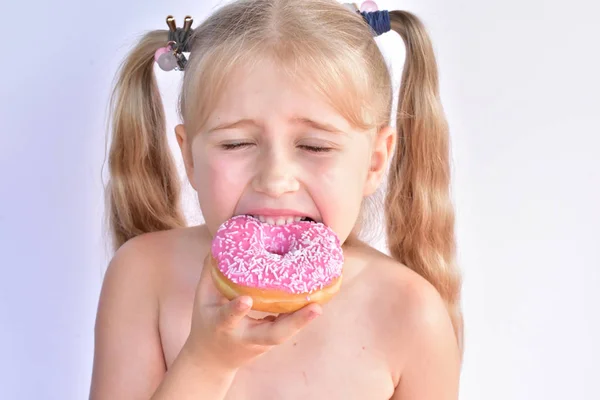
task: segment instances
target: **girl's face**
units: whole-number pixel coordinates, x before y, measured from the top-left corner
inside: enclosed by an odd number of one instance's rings
[[[324,223],[334,230],[343,243],[348,237],[357,219],[363,197],[373,193],[379,184],[394,145],[395,132],[388,128],[380,130],[377,134],[353,130],[345,119],[316,95],[290,82],[269,62],[262,62],[252,71],[241,70],[233,75],[203,129],[188,140],[182,124],[175,127],[190,183],[198,193],[201,210],[209,230],[213,235],[221,223],[234,215],[249,214],[266,217],[266,223],[288,223],[292,217],[307,217]]]

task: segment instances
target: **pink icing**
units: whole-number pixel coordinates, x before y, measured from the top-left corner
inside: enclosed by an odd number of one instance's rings
[[[239,215],[229,219],[220,226],[212,242],[212,254],[217,260],[219,269],[229,280],[238,285],[264,289],[276,289],[292,293],[311,293],[328,285],[342,274],[343,254],[338,237],[330,228],[321,223],[301,221],[279,226],[262,223],[257,219],[246,215]]]

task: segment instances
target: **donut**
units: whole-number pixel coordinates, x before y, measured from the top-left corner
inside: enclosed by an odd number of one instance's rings
[[[252,310],[274,313],[287,313],[295,311],[310,303],[326,304],[338,291],[342,281],[343,253],[338,236],[324,223],[302,220],[283,225],[271,225],[249,215],[236,215],[220,225],[212,241],[210,255],[207,259],[216,288],[229,300],[244,295],[252,297],[253,303]]]

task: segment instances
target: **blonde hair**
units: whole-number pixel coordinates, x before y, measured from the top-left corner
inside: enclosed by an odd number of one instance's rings
[[[333,0],[240,0],[223,6],[196,28],[191,37],[191,52],[184,74],[178,109],[187,132],[195,133],[200,130],[234,68],[251,68],[255,62],[270,56],[291,77],[312,87],[356,128],[365,130],[390,125],[393,94],[390,73],[368,25],[361,16]],[[427,279],[438,291],[446,303],[461,351],[463,336],[463,320],[460,308],[461,278],[455,261],[454,213],[450,195],[450,177],[448,128],[439,96],[437,66],[431,42],[421,21],[408,11],[389,11],[392,30],[401,36],[407,48],[396,114],[397,144],[389,171],[385,201],[385,216],[388,247],[392,256]],[[180,203],[180,185],[177,171],[167,144],[164,112],[154,73],[154,52],[167,42],[168,30],[155,30],[145,34],[121,65],[111,101],[112,141],[109,157],[110,180],[107,189],[110,225],[114,248],[143,233],[186,226]]]

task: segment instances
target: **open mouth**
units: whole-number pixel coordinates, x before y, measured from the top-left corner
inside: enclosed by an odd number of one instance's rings
[[[284,225],[289,224],[295,222],[302,222],[300,221],[309,222],[316,222],[315,220],[309,217],[305,216],[272,216],[252,215],[248,214],[248,216],[258,219],[260,222],[272,225]]]

